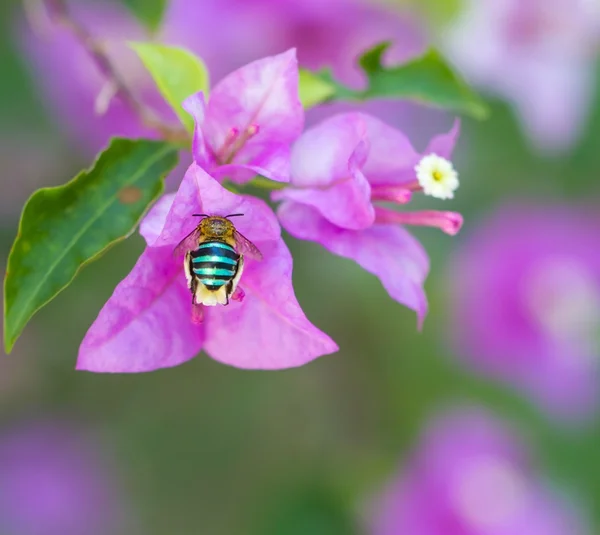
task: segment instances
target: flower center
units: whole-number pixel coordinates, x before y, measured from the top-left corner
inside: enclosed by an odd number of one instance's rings
[[[258,124],[251,124],[242,131],[236,127],[232,127],[226,136],[224,143],[216,152],[216,160],[221,165],[231,164],[236,155],[243,147],[247,141],[258,133],[260,129]]]
[[[524,293],[525,303],[534,321],[545,334],[560,342],[575,343],[584,349],[589,356],[599,356],[598,333],[600,329],[600,283],[585,263],[575,257],[550,257],[534,265],[524,279]]]
[[[454,191],[459,187],[458,175],[450,161],[435,154],[430,154],[423,157],[415,167],[418,183],[425,194],[442,199],[451,199],[454,195]]]
[[[371,187],[371,202],[383,201],[403,205],[409,203],[414,192],[422,191],[426,194],[443,199],[453,198],[453,192],[458,188],[458,176],[451,162],[434,154],[429,154],[421,159],[415,168],[417,180],[405,182],[400,185],[375,185]],[[399,212],[375,205],[375,222],[381,224],[397,223],[402,224],[436,227],[451,235],[457,234],[463,223],[462,215],[453,212],[428,210],[415,212]]]
[[[486,531],[500,528],[507,525],[525,506],[528,499],[528,486],[523,476],[505,459],[488,456],[474,459],[467,466],[455,484],[451,498],[456,512],[474,531]]]

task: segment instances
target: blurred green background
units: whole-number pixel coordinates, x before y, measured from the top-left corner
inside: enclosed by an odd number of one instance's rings
[[[446,264],[454,246],[466,237],[484,213],[513,196],[540,199],[597,199],[600,192],[600,98],[598,94],[587,131],[576,148],[565,156],[541,158],[532,153],[510,109],[501,102],[491,101],[492,115],[486,123],[465,119],[455,164],[461,175],[461,188],[452,208],[465,214],[464,231],[454,239],[429,228],[414,231],[431,255],[432,269],[426,285],[431,308],[422,333],[416,331],[415,314],[392,301],[376,279],[351,262],[331,255],[314,244],[298,242],[286,236],[295,259],[294,282],[299,299],[308,317],[340,344],[340,352],[297,369],[274,372],[244,371],[221,365],[202,355],[185,365],[148,374],[108,375],[74,372],[78,343],[117,283],[127,274],[143,247],[142,239],[135,235],[83,270],[72,285],[39,313],[28,326],[12,354],[0,360],[0,425],[7,429],[18,420],[66,418],[102,437],[118,468],[116,485],[124,488],[131,514],[138,519],[130,532],[151,535],[195,533],[209,534],[330,535],[360,533],[368,500],[393,473],[431,415],[456,402],[475,402],[490,408],[522,429],[543,471],[579,502],[600,525],[600,422],[583,429],[568,429],[548,419],[523,397],[500,385],[471,375],[451,359],[446,344],[447,320],[453,311],[447,300]],[[67,139],[45,113],[13,40],[16,1],[0,2],[0,92],[0,199],[0,256],[3,266],[16,231],[21,206],[36,187],[63,183],[89,162],[70,147]],[[430,2],[425,12],[436,20],[446,6]]]

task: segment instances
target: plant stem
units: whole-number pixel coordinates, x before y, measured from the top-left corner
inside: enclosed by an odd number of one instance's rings
[[[153,110],[149,108],[140,101],[131,90],[120,75],[101,42],[96,39],[87,31],[85,27],[72,17],[65,0],[46,0],[50,15],[53,19],[71,32],[85,49],[99,70],[106,78],[108,83],[112,84],[114,90],[139,118],[143,125],[160,133],[166,140],[178,143],[189,142],[189,137],[185,129],[167,124],[158,117]]]

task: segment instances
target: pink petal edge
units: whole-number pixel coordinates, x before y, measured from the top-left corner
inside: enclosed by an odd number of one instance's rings
[[[183,109],[189,113],[194,118],[194,131],[192,148],[192,152],[194,160],[197,164],[207,169],[212,165],[212,157],[204,139],[203,129],[206,113],[206,104],[204,94],[200,91],[184,100],[182,104]]]
[[[455,119],[452,128],[446,133],[440,134],[432,138],[426,149],[422,154],[425,155],[433,153],[446,159],[450,160],[460,133],[460,129],[461,123],[460,119]]]
[[[325,220],[315,209],[305,205],[287,201],[278,208],[278,216],[284,228],[296,238],[318,242],[334,254],[354,260],[367,271],[377,276],[390,296],[400,303],[416,311],[420,329],[427,312],[427,301],[423,285],[429,270],[429,260],[421,244],[402,227],[395,225],[375,225],[365,230],[353,231],[339,228]]]
[[[207,329],[206,352],[216,360],[236,367],[250,369],[282,369],[300,366],[309,362],[320,356],[336,352],[339,348],[331,338],[314,326],[306,317],[295,296],[292,283],[292,257],[283,240],[279,239],[268,242],[257,243],[265,257],[263,261],[249,266],[241,283],[247,292],[242,303],[232,303],[228,306],[209,311],[206,323]]]
[[[241,165],[257,165],[265,168],[267,175],[278,181],[288,181],[290,176],[282,172],[281,162],[276,158],[276,168],[272,169],[268,163],[273,161],[272,153],[280,154],[283,147],[287,147],[301,134],[304,123],[304,110],[299,98],[298,85],[298,68],[295,49],[291,49],[283,53],[255,61],[233,72],[216,85],[212,91],[208,104],[204,126],[204,135],[215,153],[224,145],[233,127],[243,134],[248,129],[255,126],[259,129],[256,134],[248,138],[237,152],[231,163]]]
[[[76,369],[97,372],[144,372],[178,365],[192,358],[199,352],[203,342],[204,330],[190,321],[190,302],[189,293],[182,278],[182,268],[172,257],[170,248],[160,248],[148,247],[140,257],[131,272],[117,287],[86,334],[79,350]]]

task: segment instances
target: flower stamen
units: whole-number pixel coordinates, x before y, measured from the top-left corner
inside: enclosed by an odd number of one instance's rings
[[[224,144],[218,152],[217,159],[221,164],[230,164],[236,155],[248,140],[260,132],[260,128],[258,124],[252,123],[240,134],[240,130],[234,126],[231,130],[232,135],[228,136]]]
[[[216,155],[216,160],[221,163],[223,163],[228,159],[229,159],[228,155],[232,147],[235,143],[239,136],[239,129],[233,126],[228,133],[223,144],[217,152]]]
[[[259,132],[260,128],[258,124],[251,124],[246,130],[247,136],[246,140],[247,139],[255,135]]]

